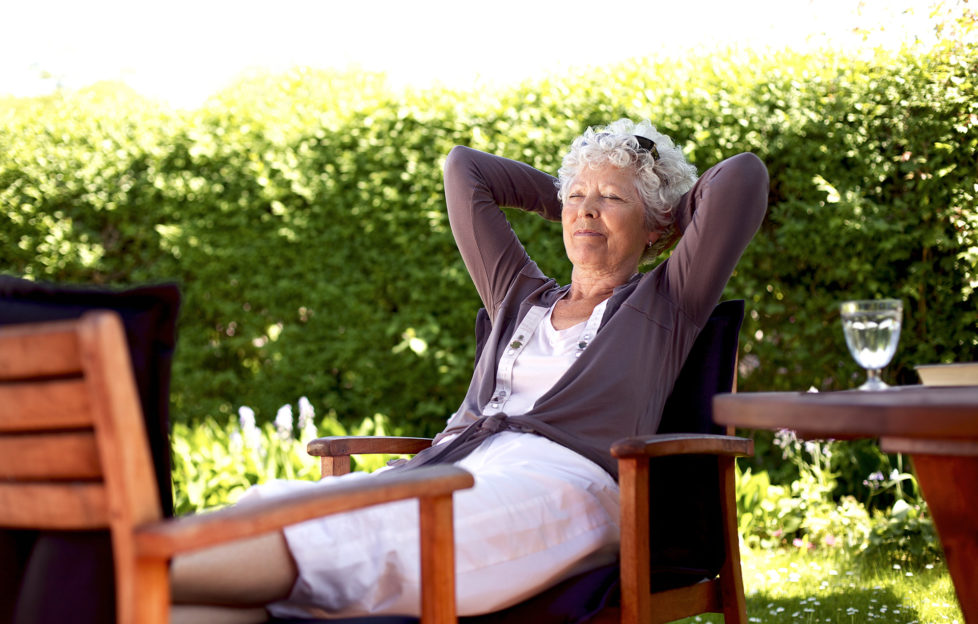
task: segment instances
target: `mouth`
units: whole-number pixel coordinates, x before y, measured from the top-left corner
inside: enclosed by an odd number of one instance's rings
[[[596,237],[603,236],[603,234],[594,230],[582,229],[583,230],[578,230],[574,232],[574,236],[576,237],[580,236],[585,237]]]

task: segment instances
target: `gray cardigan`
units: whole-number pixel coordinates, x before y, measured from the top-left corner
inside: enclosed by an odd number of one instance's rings
[[[656,432],[664,404],[697,335],[712,312],[742,252],[762,222],[767,205],[768,179],[766,168],[756,156],[744,152],[710,168],[681,200],[675,215],[682,236],[670,257],[647,273],[637,275],[614,290],[595,338],[553,387],[525,414],[482,416],[482,411],[493,393],[498,361],[518,324],[532,306],[549,306],[568,289],[543,274],[525,251],[499,206],[505,206],[535,212],[550,220],[560,220],[561,208],[553,178],[527,165],[463,147],[454,148],[446,161],[444,174],[448,212],[453,234],[469,273],[493,323],[462,404],[439,436],[462,432],[455,440],[419,453],[406,466],[455,461],[469,453],[488,436],[500,430],[524,431],[544,436],[592,460],[617,478],[617,466],[609,451],[612,442],[627,436]]]

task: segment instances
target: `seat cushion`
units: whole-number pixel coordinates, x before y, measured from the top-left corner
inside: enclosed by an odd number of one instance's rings
[[[614,563],[576,575],[541,593],[523,602],[501,611],[480,616],[460,618],[462,624],[501,624],[514,623],[537,624],[570,624],[587,622],[606,606],[614,604],[619,600],[620,584],[620,569],[618,564]]]
[[[618,564],[616,563],[578,574],[523,602],[501,611],[478,616],[460,617],[459,624],[582,624],[588,621],[606,606],[617,604],[620,589]],[[272,619],[268,624],[417,624],[419,618],[396,616],[374,616],[366,617],[322,620],[298,619]]]

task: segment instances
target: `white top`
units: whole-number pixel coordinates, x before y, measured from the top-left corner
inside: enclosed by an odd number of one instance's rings
[[[596,306],[587,321],[563,330],[556,330],[552,323],[552,314],[555,304],[549,308],[535,307],[526,316],[514,334],[514,338],[502,356],[498,367],[495,391],[492,398],[482,412],[487,415],[502,413],[517,415],[526,413],[561,377],[592,340],[599,326],[607,304],[606,299]]]

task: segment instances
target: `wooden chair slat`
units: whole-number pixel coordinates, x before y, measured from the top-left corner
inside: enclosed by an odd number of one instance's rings
[[[0,404],[3,408],[0,412],[0,432],[25,432],[32,431],[86,428],[92,426],[92,419],[87,392],[83,381],[79,378],[71,378],[29,382],[25,381],[0,384]]]
[[[47,323],[49,329],[45,328],[42,334],[35,325],[8,326],[0,340],[0,380],[37,377],[52,377],[76,374],[81,370],[80,352],[74,325],[68,322]],[[55,353],[59,357],[51,357]]]
[[[653,624],[664,624],[696,615],[706,612],[723,612],[723,606],[719,597],[719,581],[715,579],[701,581],[693,585],[660,592],[652,595],[649,607]]]
[[[46,434],[0,435],[0,479],[16,480],[61,479],[92,480],[100,478],[102,473],[93,431],[78,431]]]
[[[0,526],[16,528],[51,529],[90,529],[107,528],[109,521],[105,489],[102,483],[75,482],[71,483],[0,483]]]

